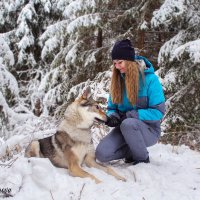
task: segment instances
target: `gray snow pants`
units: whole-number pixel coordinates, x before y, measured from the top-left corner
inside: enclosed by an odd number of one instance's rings
[[[96,149],[96,157],[99,161],[103,162],[107,162],[113,160],[132,157],[134,161],[135,160],[144,160],[148,158],[149,154],[147,150],[147,147],[151,146],[157,143],[158,140],[160,136],[160,133],[156,133],[152,128],[140,120],[133,118],[128,118],[123,121],[120,126],[113,128],[111,132],[101,140]]]

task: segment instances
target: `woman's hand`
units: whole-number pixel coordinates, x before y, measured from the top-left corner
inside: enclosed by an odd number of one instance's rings
[[[121,120],[117,117],[113,115],[109,116],[107,116],[107,122],[105,122],[106,125],[110,127],[116,127],[120,125],[121,124]]]
[[[119,126],[122,122],[124,120],[128,118],[134,118],[138,119],[138,112],[135,110],[130,110],[132,111],[128,111],[125,113],[121,112],[112,114],[111,116],[107,116],[107,122],[105,122],[106,125],[110,127],[115,127]]]

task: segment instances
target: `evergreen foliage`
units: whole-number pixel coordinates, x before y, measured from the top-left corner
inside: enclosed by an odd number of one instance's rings
[[[81,89],[88,84],[93,84],[94,91],[99,88],[97,83],[105,81],[104,86],[100,91],[105,95],[109,89],[110,71],[106,72],[111,65],[110,54],[111,47],[117,39],[130,38],[136,48],[137,54],[142,52],[139,46],[140,30],[147,31],[172,31],[176,34],[163,45],[159,52],[158,59],[159,67],[158,74],[162,79],[167,100],[167,112],[163,124],[163,130],[167,133],[171,132],[177,143],[181,140],[185,142],[182,138],[190,134],[189,141],[194,138],[199,145],[200,110],[199,106],[200,92],[199,88],[200,64],[200,43],[199,39],[200,29],[199,0],[191,0],[187,1],[181,0],[168,0],[162,1],[150,0],[144,1],[90,0],[5,0],[0,3],[0,105],[1,137],[7,138],[11,135],[22,134],[20,125],[29,121],[31,128],[36,125],[30,121],[37,116],[41,116],[61,118],[65,106],[76,97]],[[162,138],[164,142],[174,141],[169,133]],[[99,97],[105,103],[104,97]],[[154,35],[150,40],[155,41]]]

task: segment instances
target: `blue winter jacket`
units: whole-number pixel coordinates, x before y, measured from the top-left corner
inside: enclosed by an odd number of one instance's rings
[[[124,113],[128,111],[134,110],[138,113],[137,117],[138,119],[143,121],[149,125],[158,133],[160,133],[160,123],[163,116],[165,112],[165,100],[163,90],[158,78],[154,73],[154,69],[151,63],[144,57],[140,56],[136,56],[134,60],[144,60],[144,61],[146,65],[146,69],[144,71],[145,78],[143,81],[142,76],[140,73],[139,80],[139,84],[138,99],[136,105],[131,105],[128,99],[126,91],[126,85],[124,89],[123,100],[124,101],[120,104],[113,104],[112,101],[111,96],[109,96],[108,103],[108,108],[107,115],[111,115],[115,113],[120,113],[120,112]]]

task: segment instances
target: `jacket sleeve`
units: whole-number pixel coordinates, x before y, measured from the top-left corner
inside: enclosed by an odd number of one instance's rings
[[[113,104],[112,101],[111,96],[110,94],[108,100],[107,113],[105,113],[109,116],[110,116],[115,113],[117,113],[117,104]]]
[[[148,108],[146,109],[138,109],[138,117],[140,120],[155,121],[160,120],[163,118],[165,111],[165,101],[164,94],[161,83],[159,81],[157,76],[155,75],[154,75],[148,85],[147,93],[148,101]]]

